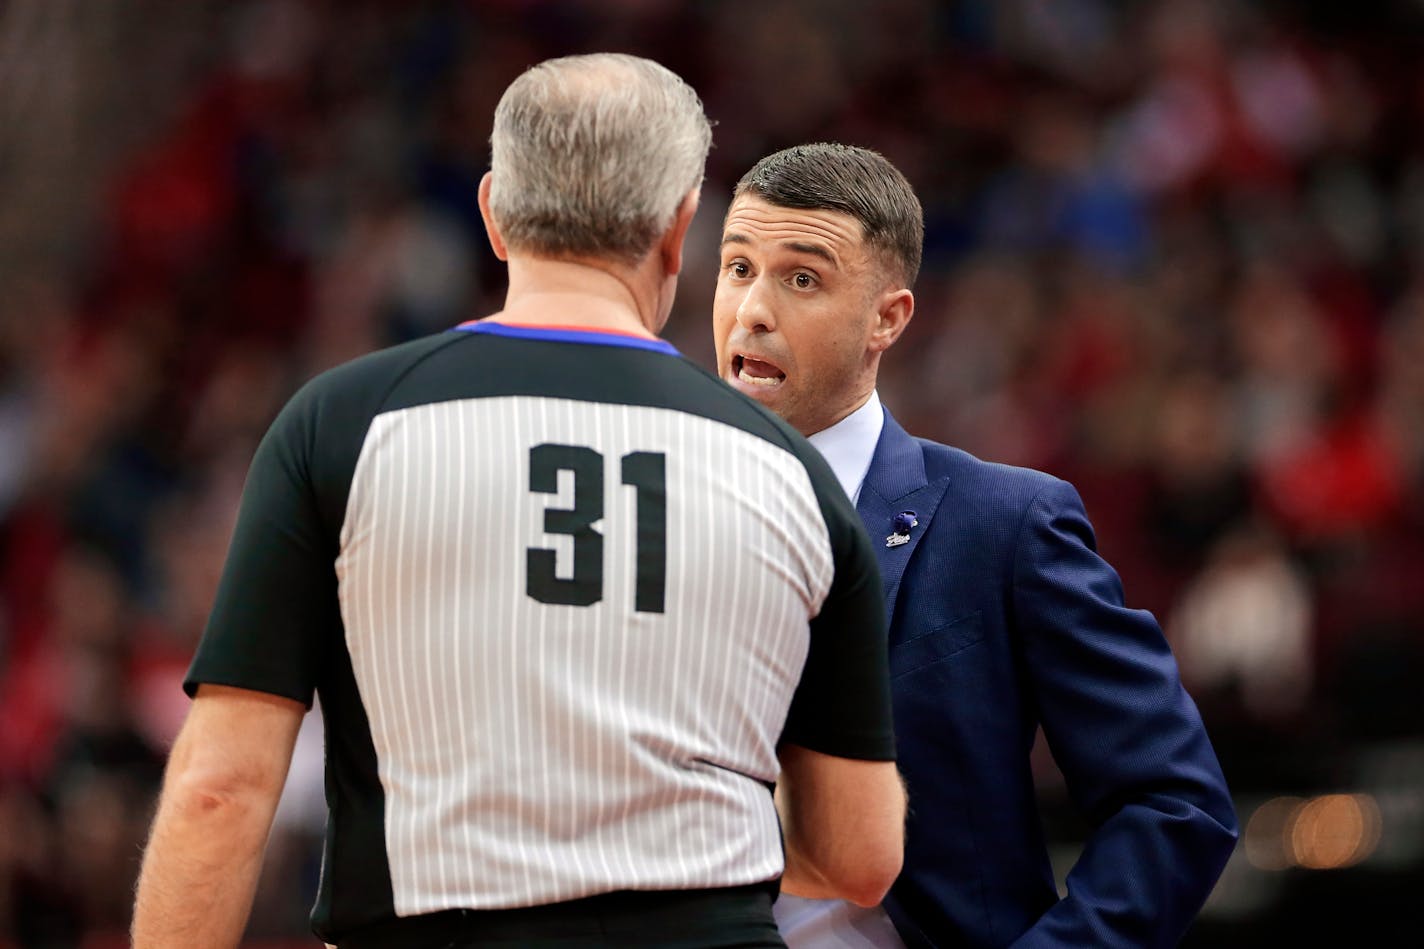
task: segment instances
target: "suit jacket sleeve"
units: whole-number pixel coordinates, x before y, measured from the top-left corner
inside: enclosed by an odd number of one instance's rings
[[[1095,829],[1067,879],[1068,894],[1013,945],[1020,947],[1115,946],[1175,946],[1212,889],[1234,845],[1238,828],[1224,779],[1196,707],[1180,683],[1177,666],[1159,626],[1149,612],[1125,608],[1119,576],[1096,552],[1094,535],[1076,490],[1057,480],[1031,503],[1020,530],[1014,561],[1012,605],[1021,648],[1046,737],[1074,802]]]

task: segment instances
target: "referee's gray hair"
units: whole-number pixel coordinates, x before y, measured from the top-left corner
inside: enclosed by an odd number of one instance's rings
[[[552,59],[531,67],[508,87],[496,108],[492,136],[490,210],[509,248],[552,257],[590,256],[640,260],[670,223],[684,195],[701,183],[711,139],[710,125],[695,91],[673,72],[650,60],[624,54],[601,53]]]

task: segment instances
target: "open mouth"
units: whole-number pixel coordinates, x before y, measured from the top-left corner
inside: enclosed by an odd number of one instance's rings
[[[737,379],[747,384],[767,387],[780,385],[786,378],[786,374],[777,366],[767,361],[746,355],[738,354],[733,357],[731,365],[732,372]]]

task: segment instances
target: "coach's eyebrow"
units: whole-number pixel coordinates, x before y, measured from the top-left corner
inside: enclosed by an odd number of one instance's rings
[[[796,241],[791,241],[781,245],[789,249],[825,260],[833,266],[839,267],[839,261],[831,251],[818,244]],[[729,244],[750,245],[754,242],[745,235],[732,231],[724,235],[720,246],[724,248]]]
[[[839,261],[830,251],[821,245],[795,241],[786,243],[787,248],[823,259],[834,266],[839,266]]]

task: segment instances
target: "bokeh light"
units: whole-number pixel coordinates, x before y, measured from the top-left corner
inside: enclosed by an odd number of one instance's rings
[[[1249,862],[1258,869],[1274,871],[1287,869],[1293,862],[1291,853],[1287,845],[1295,816],[1305,802],[1301,798],[1288,796],[1271,799],[1256,809],[1246,824],[1243,843],[1244,852]]]
[[[1378,845],[1381,832],[1380,811],[1375,801],[1368,795],[1329,794],[1312,799],[1293,813],[1289,826],[1288,850],[1295,863],[1309,869],[1337,869],[1354,865],[1367,858]]]
[[[1275,797],[1258,806],[1247,821],[1242,846],[1247,861],[1259,870],[1280,871],[1298,867],[1315,870],[1340,869],[1362,863],[1374,853],[1381,839],[1383,822],[1379,805],[1371,795],[1335,793],[1306,799],[1294,796]]]

